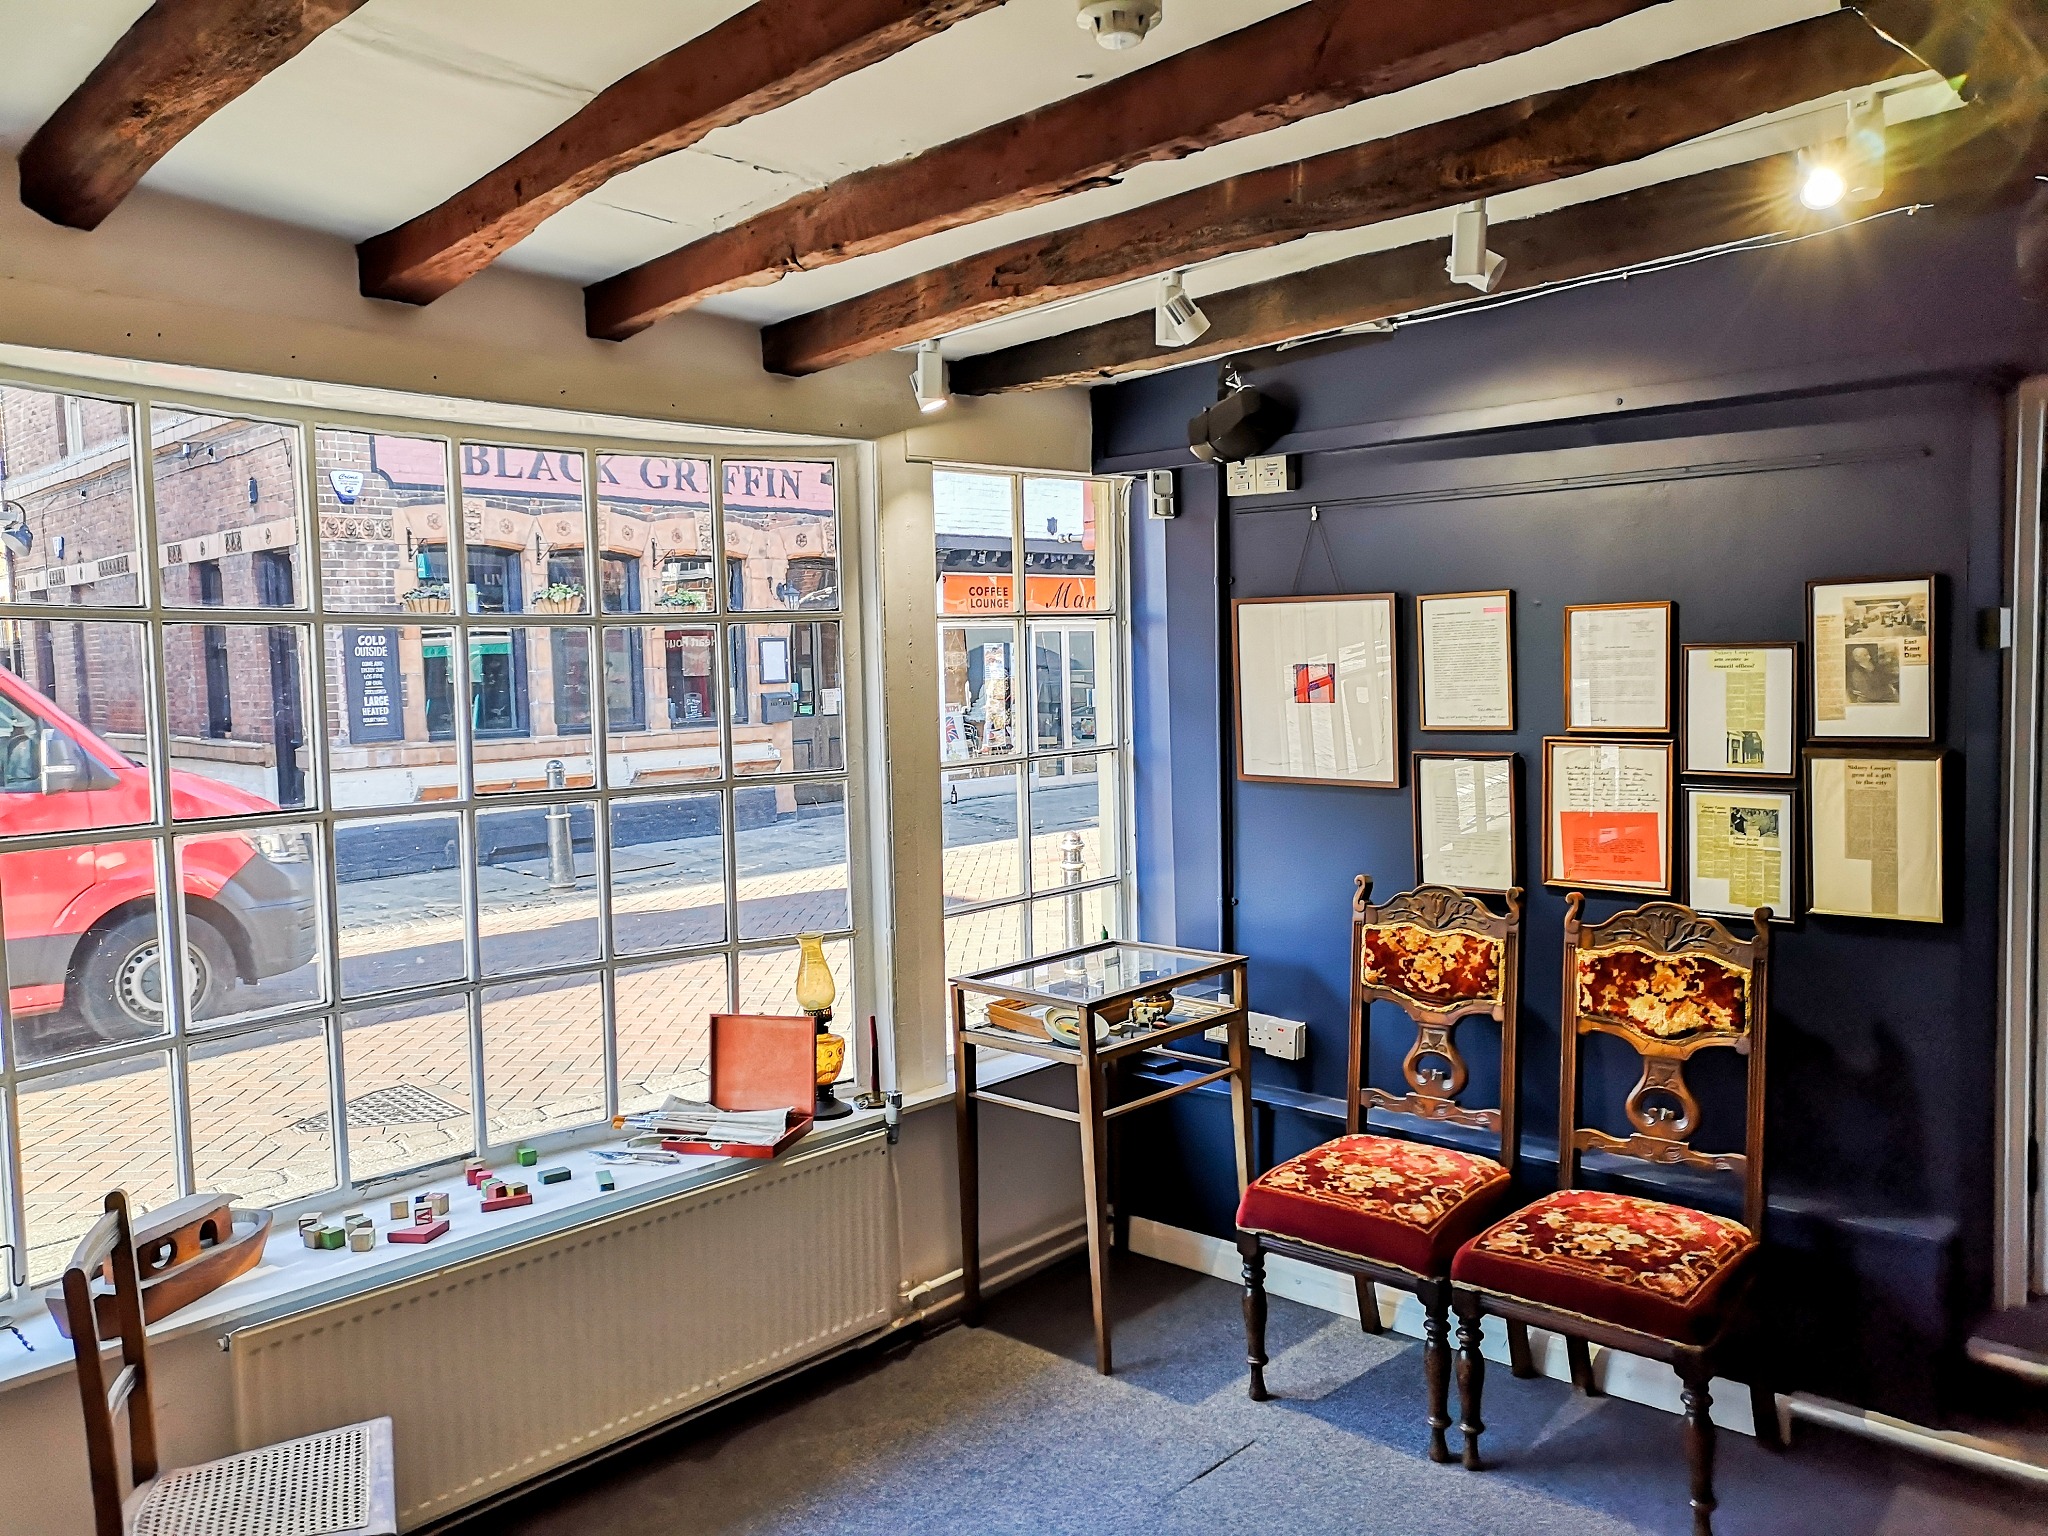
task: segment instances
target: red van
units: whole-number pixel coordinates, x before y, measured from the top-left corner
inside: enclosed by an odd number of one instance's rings
[[[4,667],[0,669],[0,850],[7,838],[106,828],[110,840],[55,849],[0,853],[0,889],[12,1016],[53,1021],[68,1007],[103,1041],[157,1033],[163,1025],[163,984],[150,843],[119,832],[150,821],[149,773]],[[316,953],[315,867],[310,836],[303,831],[280,829],[195,837],[182,845],[182,889],[187,914],[188,984],[195,1018],[225,1012],[238,980],[252,983],[305,966]],[[272,801],[206,778],[174,769],[170,780],[173,815],[185,820],[278,810]]]

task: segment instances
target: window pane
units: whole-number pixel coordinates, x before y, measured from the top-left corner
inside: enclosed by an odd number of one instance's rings
[[[471,1109],[471,1046],[466,1007],[459,998],[350,1013],[343,1019],[343,1061],[349,1097],[346,1121],[351,1178],[360,1181],[473,1154],[475,1137]]]
[[[936,470],[933,479],[939,612],[944,615],[1006,614],[1016,612],[1014,479],[1010,476]]]
[[[847,853],[846,789],[843,783],[807,783],[743,788],[734,793],[735,847],[740,938],[762,938],[846,928],[851,922]]]
[[[337,1177],[330,1109],[330,1082],[325,1023],[311,1022],[193,1047],[187,1066],[196,1188],[236,1193],[250,1206],[281,1204],[334,1187]]]
[[[593,784],[590,647],[588,628],[470,629],[471,723],[475,739],[475,776],[480,795],[550,788],[558,766],[562,785],[582,789]]]
[[[1101,886],[1032,903],[1033,955],[1049,954],[1120,936],[1120,924],[1116,915],[1116,886]]]
[[[600,950],[594,862],[594,813],[591,804],[571,802],[563,805],[478,812],[476,819],[476,877],[484,975],[494,976],[596,959]]]
[[[334,832],[339,943],[343,991],[350,996],[397,991],[465,978],[463,872],[467,864],[461,852],[461,817],[451,813],[339,823]]]
[[[488,988],[483,992],[482,1017],[488,1140],[494,1145],[597,1121],[604,1116],[603,1031],[601,987],[594,977],[541,980]]]
[[[1033,889],[1041,893],[1061,886],[1086,883],[1116,872],[1116,758],[1108,754],[1034,760],[1030,766],[1030,799]]]
[[[728,1011],[728,960],[723,954],[619,969],[615,984],[615,995],[620,1114],[640,1112],[656,1107],[670,1094],[702,1100],[708,1096],[709,1020],[711,1013]]]
[[[949,978],[1014,962],[1023,959],[1022,928],[1023,906],[1007,906],[948,917],[945,921],[946,973]],[[970,995],[968,1001],[970,1021],[986,1016],[986,996]]]
[[[723,762],[716,669],[717,631],[709,626],[611,626],[604,631],[608,731],[607,780],[614,787],[649,784],[683,784],[722,777]]]
[[[839,625],[835,622],[750,623],[730,629],[734,697],[745,697],[744,714],[736,710],[734,737],[734,773],[743,775],[843,771],[845,765]]]
[[[1091,611],[1114,607],[1109,561],[1098,559],[1099,534],[1113,527],[1115,485],[1108,481],[1025,477],[1023,487],[1026,588],[1026,606],[1029,611]]]
[[[795,987],[801,953],[795,944],[739,952],[738,958],[738,985],[737,1012],[792,1016],[802,1013],[796,1002]],[[854,1038],[853,1022],[860,1014],[852,984],[851,945],[846,939],[827,939],[822,947],[835,984],[832,1030],[850,1041]],[[848,1051],[849,1073],[852,1054]]]
[[[1019,749],[1016,715],[1017,626],[1013,624],[946,625],[940,627],[941,749],[943,762],[960,762],[1011,755]]]
[[[453,797],[459,793],[451,630],[402,625],[328,626],[324,646],[329,715],[328,738],[331,792],[337,808],[410,805],[421,801]]]
[[[198,1001],[193,1013],[199,1021],[223,1021],[260,1011],[326,1000],[326,975],[320,946],[318,832],[310,825],[265,828],[259,831],[180,838],[176,846],[188,961],[201,969],[185,984]]]
[[[300,562],[301,433],[297,426],[153,407],[151,415],[155,509],[166,607],[303,608],[309,599]]]
[[[26,835],[97,826],[122,826],[148,822],[154,818],[154,795],[149,773],[144,627],[128,623],[0,619],[0,835]]]
[[[839,608],[836,467],[833,463],[728,460],[723,467],[724,539],[733,609],[749,611],[803,610],[831,612]]]
[[[164,1032],[157,843],[142,840],[100,842],[75,847],[0,855],[0,911],[4,911],[10,1003],[18,1060],[27,1065],[105,1043],[144,1038]]]
[[[1107,670],[1098,673],[1098,663],[1110,657],[1114,631],[1106,621],[1084,623],[1035,623],[1030,626],[1033,663],[1034,737],[1035,751],[1057,751],[1106,745],[1114,739],[1113,690]]]
[[[601,539],[608,563],[624,557],[631,559],[637,578],[630,593],[621,574],[606,570],[606,612],[709,612],[715,604],[710,460],[659,455],[603,454],[598,456],[598,508]],[[615,582],[621,601],[612,601]]]
[[[582,487],[583,457],[579,451],[463,443],[459,449],[466,536],[469,546],[469,610],[474,613],[589,613]]]
[[[313,792],[307,731],[310,709],[302,664],[307,648],[307,630],[297,626],[244,624],[212,625],[176,623],[164,627],[164,666],[173,771],[181,776],[173,786],[173,814],[178,820],[197,819],[310,806]]]
[[[1018,815],[1019,765],[1011,763],[943,772],[943,863],[945,902],[949,909],[1023,894]]]
[[[612,908],[615,950],[624,954],[719,943],[726,939],[725,868],[721,795],[713,792],[673,796],[637,797],[610,805]]]
[[[155,1054],[22,1083],[19,1092],[22,1189],[26,1205],[29,1273],[34,1280],[57,1275],[80,1239],[103,1212],[106,1192],[124,1188],[135,1210],[153,1209],[175,1199],[178,1189],[171,1112],[168,1056]]]
[[[67,602],[91,607],[134,606],[141,600],[136,563],[138,544],[132,408],[122,403],[0,384],[0,502],[7,558],[0,560],[0,602]]]
[[[441,440],[325,428],[315,430],[316,497],[324,606],[331,611],[377,614],[405,611],[446,614],[450,607],[445,553],[447,542],[447,444]],[[440,551],[438,566],[428,551]]]

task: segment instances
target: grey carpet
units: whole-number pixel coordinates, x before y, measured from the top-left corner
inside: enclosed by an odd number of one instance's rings
[[[1276,1300],[1269,1329],[1271,1403],[1245,1398],[1237,1289],[1163,1265],[1119,1254],[1116,1263],[1116,1377],[1093,1372],[1085,1268],[1069,1261],[994,1300],[982,1329],[955,1328],[893,1355],[848,1360],[483,1517],[490,1530],[514,1536],[796,1536],[815,1532],[1136,1533],[1440,1536],[1509,1531],[1521,1536],[1685,1536],[1690,1531],[1679,1420],[1638,1404],[1575,1397],[1565,1385],[1488,1371],[1485,1443],[1494,1469],[1477,1475],[1426,1461],[1419,1344]],[[2048,1536],[2048,1508],[2018,1488],[1804,1427],[1790,1456],[1771,1456],[1743,1435],[1721,1434],[1717,1533],[1782,1536]]]

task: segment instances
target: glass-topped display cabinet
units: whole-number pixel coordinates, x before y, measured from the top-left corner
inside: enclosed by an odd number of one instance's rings
[[[1105,1375],[1112,1370],[1106,1271],[1108,1250],[1128,1224],[1111,1187],[1108,1134],[1112,1120],[1221,1080],[1230,1082],[1240,1191],[1250,1176],[1252,1118],[1245,956],[1123,941],[1106,941],[1030,961],[956,976],[951,982],[966,1318],[979,1321],[978,1107],[985,1103],[1066,1121],[1080,1128],[1098,1368]],[[1009,1094],[979,1085],[979,1053],[985,1049],[1040,1057],[1074,1070],[1075,1108],[1025,1096],[1026,1078]],[[1175,1048],[1219,1028],[1224,1033],[1222,1056]]]

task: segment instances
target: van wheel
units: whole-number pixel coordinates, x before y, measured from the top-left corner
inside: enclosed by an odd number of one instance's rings
[[[94,941],[79,971],[78,1010],[89,1029],[101,1040],[109,1043],[159,1034],[163,1029],[164,982],[160,941],[153,912],[133,913],[102,932]],[[188,918],[187,989],[193,1018],[205,1018],[218,1011],[236,982],[232,951],[220,933],[203,919]]]

